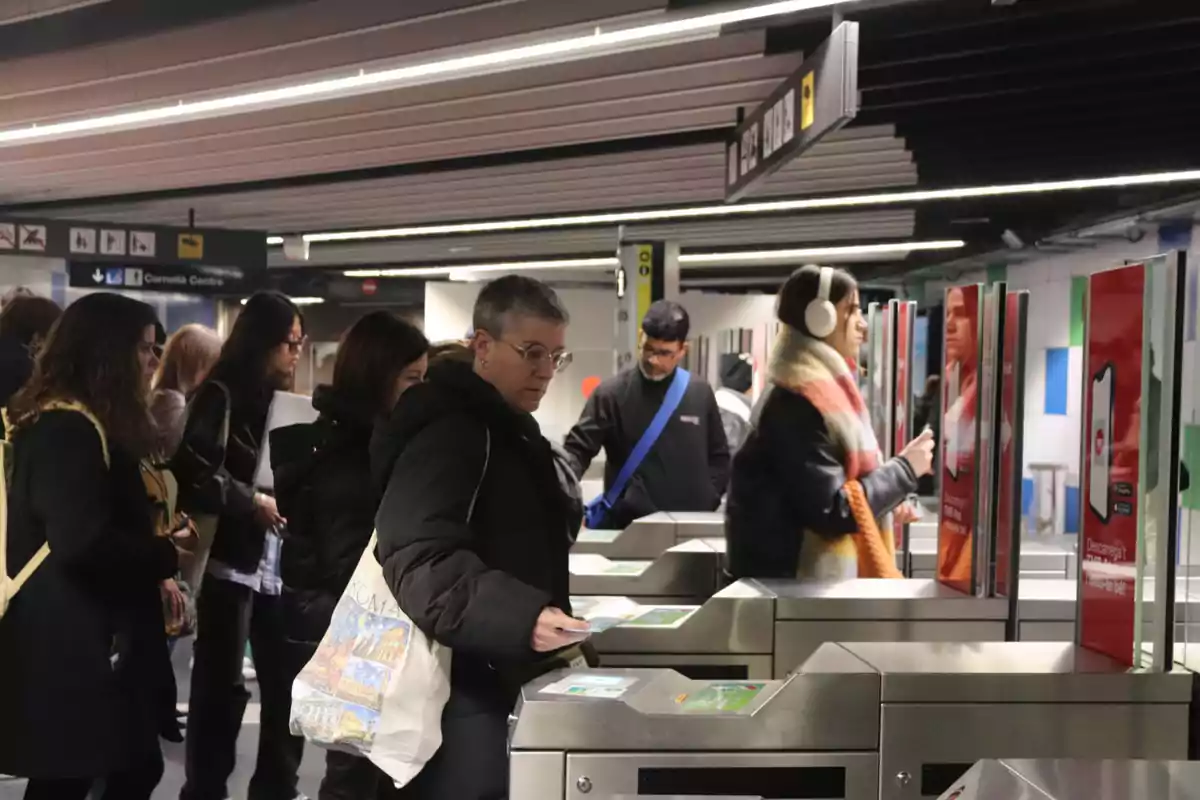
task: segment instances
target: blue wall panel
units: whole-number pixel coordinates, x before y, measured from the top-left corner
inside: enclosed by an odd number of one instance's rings
[[[1050,348],[1045,351],[1045,386],[1044,413],[1048,415],[1066,415],[1068,404],[1068,390],[1069,348]]]
[[[1078,487],[1067,485],[1065,488],[1065,533],[1070,534],[1079,534],[1080,524],[1079,512],[1080,492]]]

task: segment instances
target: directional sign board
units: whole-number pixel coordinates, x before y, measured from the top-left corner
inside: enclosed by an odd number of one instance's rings
[[[810,148],[826,135],[841,128],[856,116],[859,107],[858,76],[859,23],[847,21],[840,24],[826,42],[804,61],[800,69],[780,85],[761,106],[745,118],[726,145],[726,202],[736,202],[785,164]]]
[[[147,264],[127,264],[117,265],[99,262],[71,261],[69,265],[69,283],[71,287],[105,290],[127,290],[212,296],[245,296],[260,287],[261,272],[254,272],[235,267],[218,267],[199,265],[182,265],[170,266]]]
[[[0,251],[7,255],[24,255],[121,264],[170,265],[184,266],[201,264],[237,267],[251,271],[267,269],[266,232],[222,229],[198,229],[143,225],[126,226],[70,220],[0,219]]]

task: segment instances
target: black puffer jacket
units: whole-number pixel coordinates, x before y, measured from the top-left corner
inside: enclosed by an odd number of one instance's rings
[[[468,364],[445,362],[430,368],[427,383],[412,388],[402,397],[387,427],[381,427],[372,448],[372,470],[383,498],[376,521],[380,559],[386,578],[402,608],[426,634],[453,649],[452,691],[471,695],[476,704],[501,711],[512,708],[520,685],[537,670],[539,658],[530,645],[534,624],[543,607],[554,605],[570,613],[568,551],[581,520],[580,506],[563,493],[552,450],[531,416],[511,410],[492,386],[479,378]]]
[[[337,602],[353,574],[374,529],[374,517],[380,499],[371,482],[369,450],[373,423],[362,419],[329,386],[321,386],[314,394],[313,404],[321,415],[316,423],[279,428],[271,433],[271,456],[279,511],[288,521],[288,537],[282,552],[281,571],[284,584],[284,604],[287,635],[290,640],[316,644],[325,633]]]
[[[834,442],[819,411],[802,395],[778,387],[770,389],[760,407],[756,426],[734,458],[726,515],[727,569],[733,578],[795,578],[804,530],[837,537],[858,530],[845,493],[846,476]],[[889,512],[917,488],[914,472],[904,459],[894,458],[859,479],[875,516]]]

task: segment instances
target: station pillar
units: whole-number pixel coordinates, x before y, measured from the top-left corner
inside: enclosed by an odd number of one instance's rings
[[[678,260],[679,248],[675,244],[659,241],[626,243],[622,244],[619,253],[620,264],[617,269],[617,283],[618,305],[615,333],[615,367],[618,372],[633,363],[638,349],[638,339],[642,320],[653,302],[662,299],[679,299],[680,285]]]

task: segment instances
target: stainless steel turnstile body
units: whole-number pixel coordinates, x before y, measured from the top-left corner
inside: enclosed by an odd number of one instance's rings
[[[692,681],[668,670],[560,671],[526,686],[510,734],[511,796],[525,800],[581,800],[623,794],[665,795],[711,791],[791,796],[893,800],[932,800],[957,784],[975,761],[991,758],[1183,759],[1187,756],[1189,707],[1194,677],[1191,673],[1134,673],[1112,660],[1066,643],[911,643],[825,643],[787,679],[760,682],[754,698],[727,708],[714,705],[710,698],[740,689],[726,682]],[[591,675],[603,682],[624,682],[616,696],[592,697],[571,687]],[[772,778],[770,791],[760,788],[765,774]]]
[[[698,539],[724,540],[724,512],[658,512],[635,521],[623,530],[580,530],[571,553],[601,555],[611,559],[655,559],[676,544]]]
[[[1018,619],[1018,636],[1021,641],[1073,641],[1075,637],[1076,602],[1078,585],[1076,580],[1045,580],[1019,584]],[[1181,578],[1176,583],[1175,634],[1176,641],[1196,641],[1200,635],[1200,584]],[[1145,601],[1146,623],[1151,622],[1154,614],[1155,588],[1154,579],[1150,578],[1142,585]]]
[[[654,598],[670,602],[704,601],[718,589],[722,573],[722,556],[698,539],[674,545],[654,559],[611,559],[597,554],[572,552],[569,557],[570,589],[573,595],[590,595],[627,596],[633,598]]]
[[[676,522],[669,514],[658,513],[637,520],[624,530],[581,530],[571,551],[574,554],[596,554],[612,559],[642,559],[651,560],[658,557],[676,544]]]
[[[678,541],[685,541],[693,539],[724,539],[725,533],[725,519],[724,512],[669,512],[669,516],[676,522],[676,537]]]
[[[619,698],[607,699],[544,693],[571,680],[571,673],[556,672],[525,687],[510,734],[510,797],[522,800],[590,800],[624,794],[661,795],[724,792],[768,793],[753,787],[769,780],[774,797],[827,797],[831,800],[874,800],[878,791],[879,677],[856,658],[835,649],[785,681],[769,681],[745,707],[728,710],[697,710],[688,706],[687,698],[703,696],[707,682],[693,682],[671,671],[599,670],[600,679],[633,682]],[[811,793],[813,786],[829,787],[819,795]]]
[[[987,758],[1130,758],[1183,759],[1187,758],[1189,707],[1194,676],[1190,673],[1134,673],[1111,659],[1066,643],[1015,642],[1011,643],[846,643],[824,646],[821,650],[841,648],[871,666],[881,677],[880,742],[881,800],[914,800],[937,797],[977,760]]]
[[[915,641],[1004,641],[1007,607],[1004,599],[971,597],[943,586],[932,580],[863,580],[811,582],[764,580],[755,582],[763,592],[775,596],[775,638],[773,674],[780,678],[802,663],[824,643],[834,641],[892,642]]]
[[[1094,761],[1048,760],[997,760],[979,762],[944,794],[940,800],[1103,800],[1200,800],[1200,763],[1181,761],[1110,760]]]
[[[772,676],[772,651],[774,640],[774,597],[753,582],[739,582],[723,589],[700,606],[697,612],[676,629],[625,627],[612,628],[597,635],[592,640],[605,667],[671,668],[691,677],[702,678],[712,677],[766,679]]]

